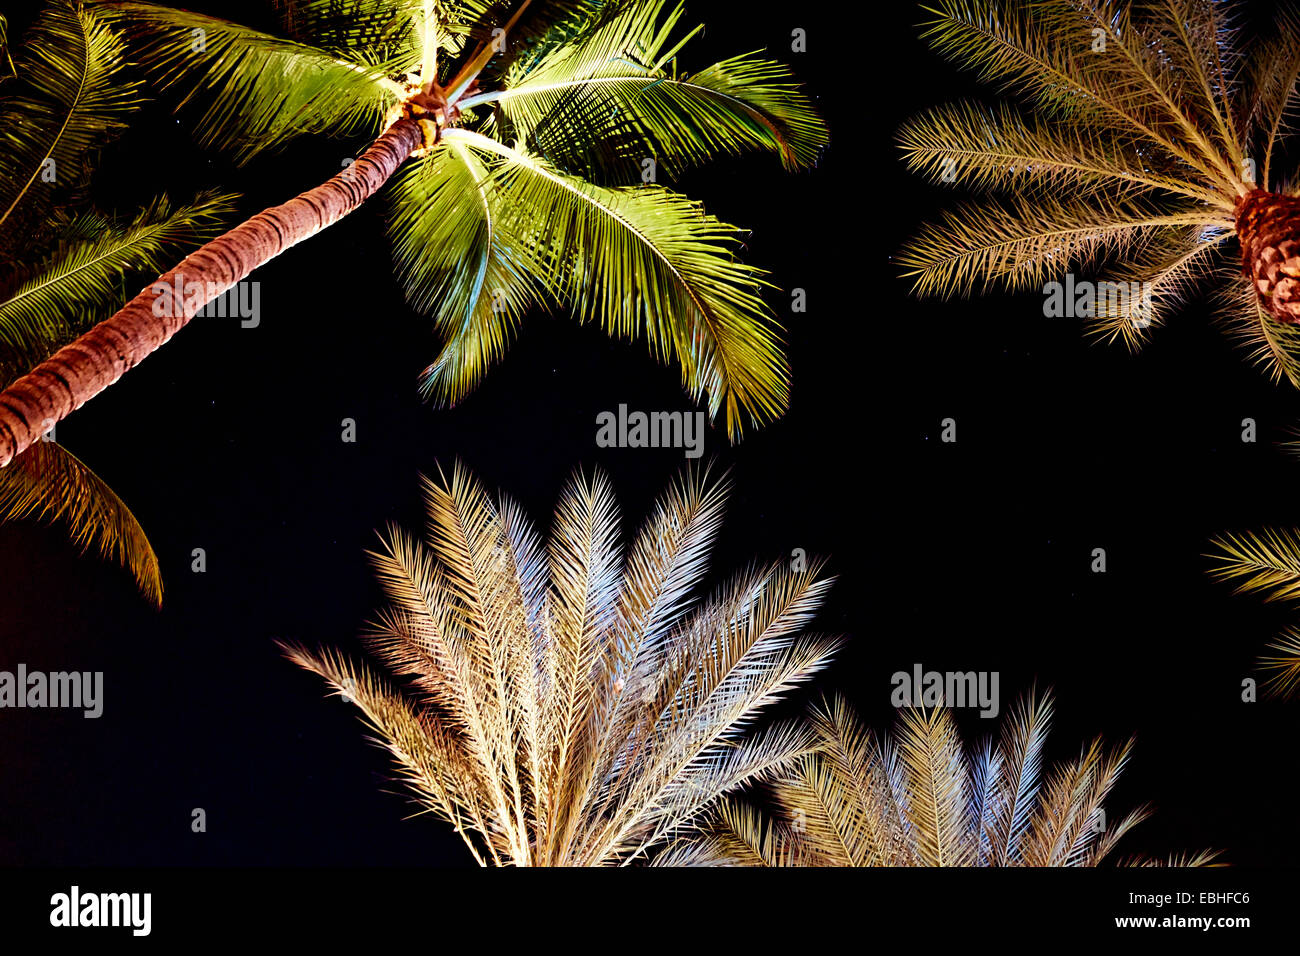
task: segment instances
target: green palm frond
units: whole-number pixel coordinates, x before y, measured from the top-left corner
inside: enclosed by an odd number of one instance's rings
[[[690,602],[714,538],[726,486],[702,473],[689,473],[665,495],[625,561],[620,543],[620,516],[611,486],[602,475],[575,475],[561,496],[549,541],[545,546],[513,502],[491,496],[458,465],[449,479],[425,483],[429,527],[422,541],[391,530],[374,562],[391,603],[368,640],[374,653],[410,690],[389,690],[365,668],[352,666],[334,654],[287,647],[289,658],[321,675],[359,707],[399,764],[403,779],[426,809],[452,823],[480,862],[532,865],[587,865],[636,862],[721,806],[724,795],[752,782],[771,779],[812,752],[813,732],[803,722],[752,727],[763,708],[822,667],[839,645],[836,639],[802,633],[831,585],[818,564],[801,573],[777,566],[744,574],[705,603]]]
[[[672,176],[692,165],[755,148],[776,152],[788,169],[813,166],[827,141],[825,126],[785,65],[748,55],[735,57],[691,74],[676,72],[675,55],[700,28],[674,40],[682,9],[660,1],[631,5],[599,29],[540,58],[518,61],[503,79],[502,89],[466,98],[463,105],[495,104],[501,115],[503,139],[518,140],[559,167],[591,177],[629,183],[641,179],[643,159],[652,158]]]
[[[383,69],[209,16],[143,3],[108,3],[97,9],[123,32],[150,78],[163,89],[176,94],[178,109],[193,104],[199,113],[193,125],[199,145],[231,150],[239,162],[247,162],[261,152],[279,147],[297,135],[318,133],[334,136],[380,132],[386,113],[404,98],[403,88],[384,74]]]
[[[130,223],[121,224],[94,213],[82,213],[56,225],[54,232],[64,238],[53,255],[35,267],[13,290],[0,295],[0,343],[20,350],[33,341],[48,341],[55,349],[121,302],[124,297],[123,277],[130,272],[152,274],[166,270],[179,253],[217,235],[223,217],[232,210],[233,195],[204,194],[188,204],[175,206],[162,197],[140,211]],[[44,359],[46,354],[32,354],[32,365]]]
[[[400,74],[420,69],[428,25],[436,21],[439,5],[430,0],[276,0],[284,32],[295,41],[318,48],[336,57],[369,65],[384,75]],[[434,43],[440,40],[436,28],[429,38]]]
[[[543,262],[543,275],[534,276],[562,303],[574,309],[581,321],[597,321],[613,336],[645,339],[660,360],[681,365],[685,387],[697,400],[706,397],[712,418],[724,409],[727,433],[735,439],[743,430],[742,411],[759,423],[780,415],[788,402],[788,370],[777,339],[775,321],[759,295],[762,272],[734,259],[731,251],[739,242],[739,231],[704,213],[696,203],[659,187],[604,188],[563,173],[539,158],[467,130],[448,130],[443,139],[464,144],[493,162],[493,189],[500,197],[506,229],[526,243],[530,260]]]
[[[68,189],[83,177],[86,155],[123,129],[126,116],[139,103],[136,84],[122,78],[124,48],[120,39],[104,24],[81,8],[79,3],[56,0],[45,7],[23,39],[14,62],[17,77],[11,94],[0,100],[0,234],[7,237],[6,247],[51,205],[53,189]]]
[[[66,528],[73,542],[84,550],[92,549],[127,568],[134,577],[141,592],[156,608],[161,604],[162,584],[158,560],[138,521],[113,490],[72,454],[50,440],[35,444],[0,472],[0,522],[33,518]]]
[[[816,752],[795,763],[766,789],[770,811],[753,805],[727,803],[664,850],[661,863],[668,865],[906,866],[1098,866],[1112,854],[1118,841],[1150,812],[1143,807],[1108,823],[1103,806],[1126,764],[1132,741],[1108,753],[1099,740],[1043,777],[1041,769],[1042,750],[1051,715],[1051,697],[1030,695],[1021,701],[1003,724],[1001,742],[964,749],[950,711],[944,708],[901,712],[893,739],[873,737],[841,697],[821,704],[809,716],[819,742]],[[1215,853],[1170,857],[1169,865],[1208,865]]]
[[[433,316],[446,343],[440,355],[425,373],[421,383],[424,394],[453,405],[475,388],[490,366],[501,358],[526,311],[541,301],[541,290],[532,276],[543,271],[517,236],[510,234],[511,217],[501,209],[501,199],[482,158],[461,141],[449,140],[444,147],[409,165],[395,180],[388,194],[393,209],[388,224],[397,276],[413,309]]]

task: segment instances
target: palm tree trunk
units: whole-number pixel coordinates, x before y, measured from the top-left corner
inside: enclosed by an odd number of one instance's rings
[[[275,256],[349,214],[375,193],[425,140],[420,123],[408,118],[397,121],[370,146],[360,159],[331,179],[279,206],[266,209],[190,254],[174,269],[164,274],[116,313],[63,348],[0,393],[0,468],[6,465],[70,413],[108,387],[184,327],[199,310]]]
[[[1261,304],[1276,320],[1286,323],[1300,323],[1300,198],[1255,189],[1237,199],[1236,227],[1241,247],[1243,274],[1253,282]]]

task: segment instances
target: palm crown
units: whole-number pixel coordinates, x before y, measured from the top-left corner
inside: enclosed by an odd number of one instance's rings
[[[1137,6],[1112,0],[1050,0],[1032,5],[986,0],[941,0],[923,34],[936,50],[1021,98],[1021,105],[958,103],[933,109],[907,123],[897,136],[908,166],[930,177],[984,193],[1007,193],[962,205],[923,229],[900,259],[919,294],[948,296],[998,284],[1010,290],[1038,289],[1073,265],[1097,268],[1101,282],[1136,284],[1144,295],[1110,297],[1094,309],[1093,332],[1136,348],[1208,277],[1214,277],[1222,317],[1276,376],[1300,384],[1300,209],[1282,147],[1300,97],[1300,20],[1290,8],[1280,11],[1269,35],[1249,52],[1227,4],[1205,0],[1173,0]]]
[[[850,866],[1097,866],[1111,854],[1124,835],[1150,813],[1143,807],[1108,823],[1104,805],[1128,758],[1133,741],[1107,752],[1100,738],[1081,750],[1080,756],[1044,774],[1043,751],[1051,720],[1052,698],[1028,696],[1005,720],[998,744],[986,739],[970,750],[964,748],[950,711],[943,707],[901,711],[893,739],[871,735],[844,699],[836,697],[813,709],[809,718],[819,741],[815,752],[800,759],[766,788],[771,809],[729,797],[720,802],[695,835],[681,839],[655,860],[660,865]],[[1168,865],[1193,866],[1208,863],[1215,854],[1199,853],[1170,857]],[[1138,857],[1130,862],[1143,865],[1154,861]]]
[[[789,169],[812,165],[828,139],[824,126],[784,65],[746,53],[688,75],[676,63],[693,32],[678,31],[682,11],[659,0],[494,3],[481,0],[311,0],[277,5],[284,38],[214,18],[144,3],[99,3],[92,8],[123,34],[148,77],[194,112],[198,141],[246,160],[304,134],[379,136],[361,160],[321,186],[236,228],[183,263],[217,295],[282,250],[344,216],[406,164],[389,191],[389,225],[396,271],[412,306],[432,316],[446,343],[421,380],[428,396],[451,404],[467,394],[501,356],[529,308],[558,306],[621,337],[643,339],[659,359],[679,365],[685,386],[738,439],[747,418],[760,423],[778,416],[788,404],[789,376],[774,316],[761,298],[764,272],[734,257],[743,234],[655,180],[717,157],[756,148],[775,152]],[[100,339],[77,351],[63,351],[9,390],[0,404],[0,465],[32,440],[22,421],[34,413],[59,418],[115,380],[184,325],[201,303],[152,323],[158,293],[148,289],[96,330]]]
[[[664,494],[625,557],[621,553],[618,509],[606,478],[575,476],[561,496],[548,544],[543,546],[517,507],[505,497],[495,501],[459,466],[448,481],[424,483],[430,525],[422,543],[393,528],[374,559],[391,604],[370,636],[375,654],[399,676],[410,676],[415,697],[388,689],[367,669],[352,666],[336,654],[289,647],[290,658],[321,675],[358,706],[393,756],[422,806],[456,826],[480,863],[527,865],[594,865],[638,861],[734,787],[765,776],[809,752],[815,740],[800,722],[751,727],[760,709],[825,665],[839,639],[802,633],[831,585],[817,561],[798,571],[780,563],[743,572],[704,603],[693,599],[721,521],[726,486],[689,473]]]

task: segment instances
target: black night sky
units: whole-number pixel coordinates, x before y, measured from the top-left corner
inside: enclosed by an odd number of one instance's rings
[[[820,686],[844,689],[876,728],[892,721],[890,674],[913,668],[1000,671],[1004,708],[1033,683],[1054,688],[1058,707],[1048,755],[1063,760],[1094,736],[1138,739],[1111,812],[1151,801],[1156,814],[1123,841],[1119,855],[1219,848],[1237,866],[1289,864],[1300,852],[1289,787],[1300,703],[1240,701],[1241,682],[1288,615],[1209,579],[1205,554],[1214,533],[1295,523],[1300,465],[1274,444],[1300,417],[1300,394],[1269,382],[1194,301],[1139,355],[1087,343],[1077,320],[1044,320],[1038,295],[918,303],[890,260],[909,233],[951,197],[905,171],[891,136],[917,108],[973,94],[977,88],[918,40],[919,6],[689,1],[687,18],[709,22],[687,67],[762,47],[793,63],[830,121],[833,145],[816,171],[786,175],[774,158],[751,156],[692,173],[678,185],[721,218],[753,229],[745,258],[773,271],[771,301],[787,325],[795,391],[788,415],[734,447],[712,428],[704,452],[732,469],[735,490],[714,565],[717,580],[750,561],[800,549],[830,555],[839,583],[816,628],[851,634],[850,646]],[[164,609],[155,613],[137,595],[127,574],[35,524],[0,527],[0,668],[103,670],[104,716],[88,721],[75,712],[6,711],[0,746],[0,865],[471,865],[450,827],[416,818],[354,713],[279,654],[277,638],[337,646],[359,656],[358,634],[382,600],[363,553],[388,521],[420,527],[419,475],[462,458],[486,484],[515,496],[542,527],[572,468],[597,465],[613,477],[630,533],[683,462],[681,450],[598,449],[595,416],[612,408],[693,410],[674,369],[565,316],[532,315],[506,358],[463,406],[443,411],[420,402],[415,381],[437,346],[429,322],[406,308],[391,271],[379,201],[260,269],[261,325],[203,318],[59,428],[59,440],[95,469],[136,512],[164,564]],[[178,198],[211,183],[240,191],[246,215],[323,181],[364,143],[315,139],[241,169],[196,149],[160,107],[107,152],[96,187],[106,203],[127,212],[164,188]],[[196,9],[262,24],[240,4],[194,3]],[[789,289],[806,289],[808,312],[790,315]],[[31,13],[3,0],[15,36]],[[791,29],[807,30],[808,52],[790,53]],[[1106,548],[1108,573],[1089,571],[1093,548]],[[972,714],[961,719],[971,738],[992,729]],[[955,418],[958,442],[940,442],[940,421]],[[357,443],[340,441],[342,419],[356,419]],[[192,549],[206,550],[207,573],[190,572]],[[207,833],[191,833],[191,810],[206,810]],[[1259,441],[1241,442],[1245,417],[1258,421]]]

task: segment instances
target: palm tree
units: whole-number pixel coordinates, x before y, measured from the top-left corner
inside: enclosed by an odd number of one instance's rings
[[[1279,601],[1293,606],[1300,597],[1300,530],[1264,529],[1261,533],[1223,534],[1212,541],[1219,551],[1209,556],[1217,562],[1210,572],[1220,580],[1235,582],[1237,593],[1262,593],[1267,601]],[[1285,696],[1293,695],[1300,686],[1300,628],[1291,625],[1269,646],[1274,654],[1260,659],[1259,666],[1270,677],[1265,689]]]
[[[410,678],[412,694],[389,689],[370,670],[347,663],[337,654],[286,647],[289,658],[324,677],[337,692],[357,705],[401,769],[403,778],[425,810],[455,825],[479,864],[550,865],[627,864],[644,856],[730,789],[765,776],[811,751],[812,734],[800,721],[750,729],[761,709],[823,666],[840,644],[838,638],[802,634],[832,584],[817,561],[798,571],[782,563],[750,569],[702,603],[693,600],[721,522],[728,485],[690,471],[663,494],[624,560],[619,541],[620,514],[606,478],[575,474],[560,498],[549,543],[544,547],[517,506],[503,496],[494,500],[458,465],[449,481],[423,481],[429,521],[423,543],[392,527],[373,560],[391,603],[368,638],[375,655],[397,675]]]
[[[984,0],[938,0],[923,35],[937,51],[1021,98],[1020,104],[958,103],[935,108],[904,125],[898,137],[907,165],[935,180],[1007,197],[983,197],[950,211],[909,243],[900,259],[918,294],[948,297],[998,285],[1012,291],[1041,290],[1072,266],[1097,269],[1102,285],[1092,310],[1092,332],[1136,348],[1207,278],[1214,277],[1220,316],[1253,348],[1252,357],[1300,387],[1300,197],[1283,162],[1290,118],[1300,101],[1300,16],[1286,4],[1262,39],[1249,48],[1226,2],[1175,0],[1137,6],[1110,0],[1047,0],[1030,4]]]
[[[1078,758],[1042,775],[1043,750],[1052,712],[1050,693],[1037,700],[1031,693],[1005,720],[997,747],[988,739],[966,753],[949,709],[901,711],[893,741],[874,737],[842,698],[836,697],[814,709],[810,716],[820,747],[769,786],[773,813],[730,797],[721,801],[696,834],[681,839],[656,858],[656,865],[864,866],[1098,866],[1128,831],[1150,814],[1145,806],[1108,825],[1103,805],[1129,757],[1132,740],[1107,753],[1100,738],[1084,748]],[[1171,856],[1168,866],[1198,866],[1211,862],[1215,853]],[[1156,865],[1153,861],[1137,857],[1131,864]]]
[[[161,196],[127,221],[92,209],[83,198],[98,147],[119,133],[128,115],[140,104],[137,86],[123,77],[123,48],[119,39],[74,3],[56,0],[42,9],[13,59],[8,54],[6,29],[0,29],[0,63],[6,64],[5,95],[0,101],[0,205],[12,227],[0,231],[0,387],[12,382],[93,324],[96,317],[120,307],[125,276],[156,273],[167,260],[215,235],[220,218],[231,210],[231,196],[205,195],[179,207]],[[0,473],[0,522],[35,517],[64,526],[75,543],[127,566],[147,600],[160,604],[162,586],[157,557],[137,519],[110,487],[72,453],[45,434]],[[46,158],[53,162],[53,188],[40,181]],[[52,421],[35,423],[44,434],[54,425]]]
[[[751,55],[736,56],[689,75],[677,70],[678,55],[700,28],[680,35],[681,10],[658,0],[518,1],[512,10],[490,0],[308,0],[279,4],[284,38],[202,15],[141,3],[103,3],[95,9],[121,29],[152,79],[197,111],[200,144],[233,149],[242,161],[304,133],[377,136],[359,159],[326,182],[255,216],[193,253],[106,320],[0,393],[0,466],[37,438],[34,422],[62,419],[168,340],[200,307],[273,257],[351,212],[393,178],[389,227],[397,274],[413,307],[432,315],[447,343],[422,378],[427,395],[450,404],[465,395],[501,356],[526,310],[553,303],[624,338],[642,337],[660,360],[679,363],[686,388],[739,438],[745,414],[760,423],[779,415],[788,402],[788,372],[772,315],[760,297],[763,272],[734,258],[741,231],[703,213],[699,205],[647,179],[752,148],[774,151],[789,169],[812,166],[826,141],[826,129],[784,65]]]

